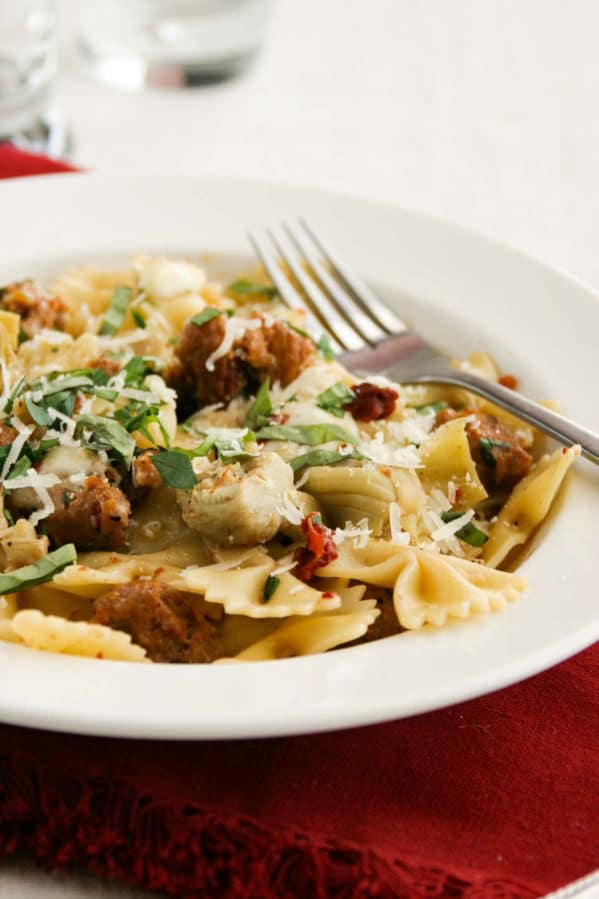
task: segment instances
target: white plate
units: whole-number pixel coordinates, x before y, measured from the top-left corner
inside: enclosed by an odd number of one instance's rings
[[[454,226],[408,212],[347,197],[265,184],[215,178],[59,176],[2,183],[0,283],[32,274],[45,278],[70,264],[88,261],[119,262],[138,251],[197,254],[202,251],[247,253],[246,227],[302,213],[430,339],[458,355],[481,348],[493,352],[506,370],[517,372],[525,389],[539,399],[558,398],[568,414],[599,430],[596,369],[599,301],[587,288],[528,258]],[[521,567],[531,586],[527,595],[504,613],[459,623],[444,629],[409,633],[362,646],[299,659],[230,666],[140,665],[66,657],[0,644],[0,719],[7,722],[68,731],[109,735],[184,738],[217,738],[280,735],[366,724],[438,708],[511,684],[560,661],[591,644],[599,635],[596,568],[599,472],[586,462],[578,463],[558,513],[544,529],[533,552]]]

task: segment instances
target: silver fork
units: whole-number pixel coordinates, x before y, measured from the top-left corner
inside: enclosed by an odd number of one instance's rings
[[[466,371],[452,368],[448,359],[409,328],[315,233],[304,220],[294,224],[283,224],[279,228],[249,232],[250,242],[287,307],[308,309],[307,329],[314,338],[324,332],[343,364],[359,375],[382,374],[394,381],[413,384],[424,383],[448,384],[465,388],[493,402],[567,446],[579,444],[585,457],[599,464],[599,435],[546,408],[510,389]],[[305,294],[300,294],[280,264],[285,264]]]

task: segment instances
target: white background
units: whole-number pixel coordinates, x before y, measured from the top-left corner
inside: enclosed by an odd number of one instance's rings
[[[324,187],[384,200],[455,220],[516,246],[599,287],[599,254],[596,247],[599,198],[596,173],[599,162],[599,55],[597,48],[599,5],[591,0],[276,0],[268,41],[254,68],[241,80],[184,93],[121,94],[85,79],[78,70],[70,47],[78,6],[92,0],[61,0],[63,53],[57,95],[74,133],[74,162],[96,170],[228,173]],[[25,863],[10,863],[0,871],[0,899],[59,899],[110,897],[117,899],[142,895],[84,878],[46,877]]]

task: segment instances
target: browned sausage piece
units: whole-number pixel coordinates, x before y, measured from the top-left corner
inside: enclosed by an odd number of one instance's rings
[[[438,413],[436,420],[437,426],[459,417],[467,417],[466,431],[472,456],[475,462],[480,477],[485,486],[492,488],[498,486],[511,487],[527,474],[532,463],[532,457],[523,446],[516,434],[494,416],[474,410],[464,410],[444,409]]]
[[[7,446],[14,442],[15,439],[18,435],[18,431],[13,427],[2,423],[0,426],[0,446]]]
[[[214,371],[208,371],[205,366],[208,359],[221,343],[225,334],[226,318],[223,314],[199,326],[188,321],[176,349],[179,364],[168,373],[167,378],[172,386],[179,387],[182,383],[192,386],[200,405],[225,402],[244,392],[254,392],[262,381],[269,375],[272,383],[279,382],[284,386],[293,381],[312,360],[315,353],[315,347],[311,340],[293,330],[284,322],[280,321],[247,331],[235,342],[227,354],[215,360]]]
[[[88,477],[82,490],[75,492],[59,486],[50,489],[50,494],[56,509],[45,521],[48,535],[53,543],[58,546],[72,542],[80,549],[105,548],[116,549],[126,544],[128,523],[131,512],[130,503],[121,490],[100,477],[93,476]]]
[[[119,586],[96,600],[93,622],[129,633],[135,643],[145,648],[150,658],[156,662],[182,662],[205,663],[211,661],[218,656],[213,623],[208,619],[202,598],[183,593],[155,579],[142,579]]]
[[[3,309],[18,314],[21,318],[21,326],[27,337],[32,338],[43,329],[62,329],[66,307],[62,299],[49,294],[38,284],[32,280],[27,280],[6,286],[0,290],[0,302]]]
[[[101,369],[110,378],[116,375],[121,369],[121,364],[118,360],[105,357],[99,357],[89,362],[89,367],[93,369]]]
[[[156,467],[152,461],[153,452],[146,452],[134,458],[131,469],[133,485],[136,488],[143,488],[156,489],[160,487],[162,483],[161,477]]]

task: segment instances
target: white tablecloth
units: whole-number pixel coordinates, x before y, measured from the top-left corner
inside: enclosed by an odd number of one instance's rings
[[[599,206],[596,173],[599,156],[599,56],[597,52],[599,5],[593,0],[345,0],[276,0],[268,43],[253,69],[240,80],[185,93],[120,94],[81,76],[69,47],[78,5],[92,0],[63,0],[63,54],[58,90],[60,102],[74,132],[74,161],[95,170],[229,173],[319,186],[381,199],[454,220],[516,246],[599,287],[599,254],[595,246]],[[0,869],[0,899],[64,899],[133,896],[127,891],[78,877],[49,879],[22,862]]]

